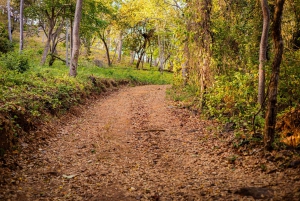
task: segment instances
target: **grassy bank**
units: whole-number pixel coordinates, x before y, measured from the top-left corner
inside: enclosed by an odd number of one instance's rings
[[[68,68],[60,61],[56,62],[54,66],[50,67],[36,65],[33,59],[29,69],[22,73],[15,70],[10,70],[6,68],[4,64],[0,65],[0,153],[11,147],[17,142],[19,137],[25,135],[32,130],[36,129],[41,123],[55,116],[60,116],[69,110],[72,106],[83,103],[90,97],[111,90],[116,89],[120,85],[128,84],[132,85],[149,84],[171,84],[172,80],[172,74],[167,72],[161,73],[154,69],[142,70],[137,70],[131,67],[120,67],[116,66],[109,68],[100,68],[95,66],[90,62],[81,62],[78,69],[78,75],[75,79],[68,76]],[[27,58],[31,57],[29,54]]]

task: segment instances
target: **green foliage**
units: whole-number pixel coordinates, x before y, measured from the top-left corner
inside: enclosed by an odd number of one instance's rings
[[[278,102],[279,112],[283,111],[287,108],[294,107],[300,104],[300,92],[299,88],[300,84],[300,70],[299,65],[300,59],[300,51],[295,51],[293,52],[287,52],[286,54],[286,58],[282,63],[280,79],[279,86],[279,91]]]
[[[215,83],[214,85],[205,96],[205,101],[204,110],[207,115],[220,121],[224,123],[228,123],[229,122],[234,123],[237,128],[248,128],[252,126],[252,119],[254,115],[258,110],[258,106],[256,103],[256,84],[254,81],[254,76],[249,73],[243,73],[237,72],[230,76],[217,76],[215,79]],[[260,128],[263,124],[263,119],[257,116],[256,123]]]
[[[195,96],[195,94],[199,94],[197,87],[189,85],[185,86],[185,87],[173,85],[171,89],[167,91],[168,96],[173,100],[174,100],[179,103],[178,104],[179,106],[190,109],[191,110],[198,110],[200,107],[200,100],[199,96]]]
[[[13,43],[9,41],[8,36],[7,30],[6,29],[4,25],[5,24],[0,23],[0,52],[5,53],[6,53],[13,50]]]
[[[214,62],[212,67],[216,69],[217,74],[226,74],[233,70],[238,70],[242,69],[248,72],[258,65],[258,58],[259,46],[261,31],[261,26],[260,4],[254,1],[242,0],[235,4],[233,4],[228,10],[228,5],[219,5],[215,2],[215,11],[212,15],[212,31],[214,35],[214,42],[212,46],[213,56]]]
[[[5,53],[6,53],[12,50],[13,48],[13,44],[6,38],[0,36],[0,52]]]
[[[102,68],[96,67],[92,65],[88,67],[82,67],[78,69],[78,74],[79,77],[86,76],[90,74],[96,75],[102,78],[110,78],[118,81],[119,80],[129,80],[136,84],[171,84],[173,79],[173,74],[169,72],[165,72],[161,73],[156,69],[151,69],[137,70],[136,68],[130,67],[125,67],[127,68],[117,66],[106,68]]]
[[[206,23],[210,23],[209,31],[212,35],[212,41],[210,46],[211,53],[208,76],[202,69],[201,60],[205,52],[197,42],[198,37],[195,37],[199,30],[204,29],[205,18],[200,15],[194,14],[200,9],[202,4],[195,4],[196,0],[192,0],[186,3],[190,5],[183,10],[182,20],[179,18],[178,28],[176,32],[180,39],[177,49],[181,49],[178,63],[175,62],[175,84],[180,88],[178,93],[173,93],[173,99],[186,103],[197,105],[200,101],[194,101],[201,98],[202,93],[198,94],[203,90],[204,98],[202,110],[202,114],[236,128],[235,134],[248,137],[252,130],[252,126],[253,117],[260,109],[257,103],[257,92],[259,57],[259,48],[261,36],[262,25],[261,6],[259,1],[241,0],[231,4],[218,1],[212,1],[211,14],[209,21]],[[285,8],[282,20],[282,32],[285,49],[280,69],[278,95],[277,109],[279,116],[277,119],[277,131],[282,134],[287,133],[292,134],[291,129],[291,110],[300,106],[300,92],[299,88],[300,72],[299,64],[300,60],[299,42],[300,8],[299,0],[295,1],[286,1]],[[271,34],[269,37],[267,55],[268,61],[265,67],[266,75],[266,86],[265,91],[268,92],[268,85],[271,74],[271,68],[274,57],[274,45]],[[266,107],[265,104],[260,112],[256,117],[254,123],[260,134],[264,124],[264,115]],[[275,6],[273,2],[269,2],[271,15],[273,16]],[[183,77],[182,72],[182,68],[187,68],[188,72],[187,77]],[[278,125],[284,126],[285,131],[278,129]],[[202,82],[205,74],[207,83]],[[262,139],[249,138],[255,141],[259,141]],[[187,84],[184,89],[180,89],[185,83]],[[281,115],[285,117],[283,121]],[[273,20],[271,16],[271,24]]]
[[[95,39],[95,35],[96,35],[100,32],[106,30],[110,23],[110,21],[113,15],[113,9],[104,5],[104,3],[92,0],[90,1],[84,1],[83,6],[82,17],[80,29],[80,36],[83,40],[84,45],[87,49],[91,48],[92,44],[93,43]]]
[[[9,70],[13,70],[19,72],[19,73],[23,73],[29,69],[30,67],[28,60],[28,59],[27,55],[24,54],[20,54],[16,52],[12,52],[5,54],[1,56],[1,63],[5,68]]]

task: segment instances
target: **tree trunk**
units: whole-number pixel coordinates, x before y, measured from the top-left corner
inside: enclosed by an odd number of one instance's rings
[[[157,59],[154,59],[154,66],[157,67],[159,63],[159,58],[155,58]]]
[[[82,4],[83,0],[77,0],[76,5],[75,16],[74,21],[73,40],[73,48],[72,52],[71,65],[69,73],[70,76],[75,77],[76,77],[77,73],[77,69],[79,56],[80,44],[80,40],[79,33],[81,16]]]
[[[119,62],[120,64],[122,57],[122,47],[123,41],[122,37],[123,35],[122,31],[120,31],[118,45],[117,51],[118,57],[117,62]]]
[[[141,60],[144,55],[146,51],[147,43],[148,39],[146,36],[144,42],[142,46],[138,52],[138,53],[141,52],[138,58],[137,65],[136,63],[136,68],[139,69],[139,67]]]
[[[283,9],[284,4],[285,0],[276,0],[274,17],[273,28],[273,39],[275,48],[275,52],[274,59],[272,66],[272,72],[271,76],[269,93],[268,100],[268,104],[265,121],[265,128],[264,142],[265,150],[272,150],[272,143],[274,142],[275,130],[277,110],[277,100],[278,86],[280,69],[281,61],[282,61],[283,47],[284,47],[281,32],[281,25]]]
[[[63,26],[64,28],[64,23],[61,23],[60,25],[52,35],[51,38],[52,45],[51,43],[50,48],[50,55],[51,57],[49,62],[49,66],[52,66],[54,62],[57,57],[57,52],[56,48],[59,41],[59,34],[61,33]]]
[[[67,21],[66,26],[66,40],[65,38],[66,42],[66,66],[69,66],[69,25]]]
[[[143,49],[138,58],[136,65],[136,69],[139,69],[139,66],[143,57],[145,52],[144,49]]]
[[[73,22],[71,17],[70,20],[70,61],[72,57],[73,45]],[[71,69],[71,60],[69,63]]]
[[[144,69],[144,65],[145,61],[146,57],[145,59],[146,55],[145,54],[142,58],[141,63],[142,61],[142,65],[141,69]]]
[[[51,39],[49,35],[47,38],[46,44],[44,48],[43,55],[42,56],[41,65],[44,65],[46,61],[47,56],[50,48]]]
[[[55,24],[55,22],[54,21],[49,19],[50,20],[49,24],[49,28],[48,35],[47,35],[46,34],[46,30],[45,33],[46,37],[47,36],[47,40],[45,45],[41,61],[41,65],[44,65],[46,61],[48,53],[50,49],[51,38],[52,36],[53,31]]]
[[[189,38],[187,35],[186,40],[184,46],[184,53],[185,61],[182,65],[182,72],[183,82],[184,86],[186,86],[188,82],[189,75],[190,59],[189,41]],[[187,30],[189,33],[190,31],[190,24],[188,21]]]
[[[261,38],[259,56],[259,74],[258,93],[258,102],[261,106],[263,104],[265,97],[265,64],[267,60],[267,53],[268,35],[270,23],[270,13],[268,4],[267,0],[261,0],[261,4],[263,16],[263,28]]]
[[[164,42],[161,37],[158,37],[159,51],[159,69],[161,73],[164,69],[164,65],[165,61],[163,60],[165,60],[164,56],[165,58],[164,53]]]
[[[204,98],[203,98],[207,88],[210,83],[211,78],[210,71],[211,47],[212,40],[210,27],[211,23],[211,14],[212,0],[205,0],[207,1],[203,1],[200,5],[201,20],[200,25],[201,30],[202,28],[202,32],[200,35],[200,43],[201,45],[200,50],[200,54],[202,57],[202,64],[200,67],[200,95],[201,107],[203,106]]]
[[[19,49],[20,55],[23,49],[23,43],[24,45],[23,38],[24,34],[23,33],[23,26],[24,28],[23,23],[23,16],[24,4],[24,0],[20,0],[20,19],[19,17],[20,23],[20,43],[19,47],[20,45]]]
[[[154,66],[153,65],[153,53],[152,51],[149,59],[150,67]]]
[[[106,51],[107,61],[108,66],[111,66],[112,65],[111,62],[109,50],[109,47],[106,41],[105,40],[104,36],[102,37],[100,37],[100,38],[104,45]]]
[[[130,53],[130,64],[131,66],[134,62],[135,58],[135,53],[136,52],[132,51]]]
[[[8,34],[10,42],[12,42],[12,34],[11,29],[12,31],[11,22],[11,11],[10,7],[11,9],[10,4],[10,0],[7,0],[7,7],[8,21]]]
[[[107,38],[106,42],[108,50],[110,50],[111,46],[111,42],[112,44],[110,36],[111,30],[112,29],[108,28],[107,33],[107,37],[105,38]]]

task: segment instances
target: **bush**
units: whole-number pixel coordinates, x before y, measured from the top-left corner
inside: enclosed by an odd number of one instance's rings
[[[6,53],[13,50],[13,45],[9,40],[5,38],[0,36],[0,52],[5,53]]]
[[[0,23],[0,52],[5,53],[6,53],[13,50],[13,43],[9,41],[8,36],[8,34],[4,24],[2,23]]]
[[[216,81],[214,85],[206,95],[205,93],[205,101],[204,110],[206,114],[210,117],[217,119],[221,122],[226,123],[234,123],[236,128],[251,128],[252,119],[254,114],[258,111],[258,106],[256,98],[256,93],[257,84],[252,80],[255,80],[252,74],[246,73],[235,72],[230,76],[219,76],[215,78]],[[255,123],[260,129],[264,123],[264,119],[258,116]]]
[[[22,73],[28,70],[30,67],[27,56],[24,54],[20,54],[16,52],[9,52],[11,53],[4,54],[1,58],[1,62],[4,67],[9,70],[13,70]]]

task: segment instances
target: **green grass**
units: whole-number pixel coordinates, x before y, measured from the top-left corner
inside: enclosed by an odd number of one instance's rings
[[[81,67],[78,69],[79,77],[84,77],[90,74],[103,78],[110,78],[116,80],[131,80],[131,81],[143,84],[172,84],[172,74],[168,72],[161,73],[156,70],[153,69],[149,70],[137,70],[131,67],[124,68],[114,67],[105,68],[91,67]]]
[[[38,65],[38,63],[41,56],[39,51],[28,50],[23,52],[29,60],[31,68],[23,73],[6,69],[0,62],[0,129],[1,133],[0,140],[0,148],[10,148],[15,137],[25,134],[47,119],[51,119],[55,115],[59,115],[63,114],[67,111],[74,105],[82,103],[92,95],[99,94],[116,87],[120,84],[128,83],[132,85],[153,84],[172,84],[173,74],[168,72],[161,73],[154,69],[142,70],[137,70],[132,67],[120,66],[101,68],[94,66],[92,62],[86,61],[80,61],[78,69],[78,76],[75,78],[68,76],[69,71],[68,67],[60,61],[56,61],[52,67]]]

